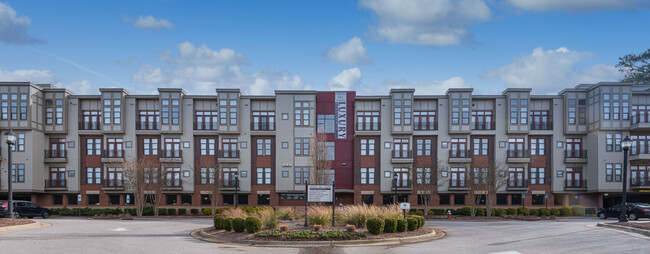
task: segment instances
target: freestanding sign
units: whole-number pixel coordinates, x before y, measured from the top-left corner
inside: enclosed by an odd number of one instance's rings
[[[308,198],[308,202],[333,202],[333,186],[331,185],[308,185],[308,192],[307,196]]]
[[[335,92],[335,102],[336,122],[335,127],[336,125],[336,139],[347,139],[347,103],[346,92]]]
[[[410,203],[400,203],[400,209],[405,210],[410,210]]]

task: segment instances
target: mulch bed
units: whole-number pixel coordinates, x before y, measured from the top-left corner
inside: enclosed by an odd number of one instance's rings
[[[35,223],[34,221],[27,219],[14,219],[0,218],[0,227],[14,226],[18,225],[22,225],[26,224]]]
[[[222,239],[235,240],[252,240],[275,241],[318,241],[318,239],[282,239],[270,237],[257,237],[246,232],[241,233],[229,232],[222,230],[218,230],[211,227],[210,229],[206,229],[205,233],[216,236]],[[399,233],[384,233],[377,235],[373,235],[368,232],[366,228],[357,229],[357,232],[364,233],[368,236],[362,239],[362,237],[356,238],[362,240],[396,238],[400,238],[421,235],[427,234],[433,232],[432,228],[423,227],[414,231],[407,231]],[[313,230],[313,226],[308,227],[304,227],[304,221],[283,221],[280,225],[288,225],[290,231],[297,230]],[[346,232],[345,226],[330,227],[324,228],[320,231],[339,230]],[[327,241],[331,241],[336,239],[328,239]]]
[[[617,222],[615,223],[611,223],[611,224],[623,226],[630,227],[647,230],[650,230],[650,222],[641,223],[629,222]]]

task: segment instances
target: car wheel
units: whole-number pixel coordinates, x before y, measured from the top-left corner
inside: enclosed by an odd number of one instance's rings
[[[599,213],[599,216],[597,216],[601,219],[607,219],[607,217],[605,213]]]
[[[638,216],[634,213],[632,213],[629,215],[629,219],[632,220],[638,220]]]
[[[50,213],[46,211],[43,211],[41,215],[42,217],[42,218],[46,219],[46,218],[50,217]]]
[[[21,218],[21,216],[20,212],[13,212],[13,218]]]

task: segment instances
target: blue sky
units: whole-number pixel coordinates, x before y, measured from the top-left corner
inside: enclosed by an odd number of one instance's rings
[[[33,0],[9,1],[0,0],[0,80],[55,84],[79,94],[98,93],[98,87],[124,87],[133,93],[151,94],[158,87],[182,87],[189,93],[214,93],[215,87],[238,87],[248,94],[272,94],[274,89],[354,90],[361,94],[385,94],[390,88],[414,87],[419,94],[442,94],[450,87],[474,87],[476,93],[499,93],[507,87],[531,87],[536,94],[556,93],[563,88],[583,83],[619,80],[621,75],[614,66],[622,55],[642,52],[650,48],[650,0],[420,0],[404,1],[382,0],[302,1],[40,1]]]

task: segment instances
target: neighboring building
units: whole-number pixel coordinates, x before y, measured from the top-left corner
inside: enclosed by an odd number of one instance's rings
[[[507,89],[500,95],[473,95],[471,88],[449,89],[445,95],[414,95],[415,89],[392,89],[389,95],[359,96],[354,92],[276,91],[275,95],[259,96],[242,95],[239,89],[216,89],[215,95],[186,95],[182,89],[160,88],[157,95],[132,95],[120,88],[100,89],[101,95],[76,95],[55,86],[3,81],[0,85],[0,130],[3,134],[11,127],[18,135],[18,143],[13,154],[14,198],[33,201],[46,206],[77,206],[77,195],[82,194],[81,206],[125,206],[124,172],[119,166],[122,161],[142,158],[159,164],[166,177],[164,204],[168,206],[209,206],[209,167],[206,162],[218,160],[223,168],[222,205],[233,205],[236,199],[240,205],[300,206],[304,204],[304,191],[309,172],[310,143],[318,131],[326,133],[338,204],[364,203],[380,205],[393,202],[395,189],[400,202],[406,201],[419,208],[419,195],[431,194],[434,207],[466,206],[473,199],[467,184],[487,168],[496,165],[504,166],[509,178],[508,184],[499,190],[495,203],[499,206],[543,206],[582,205],[586,207],[608,207],[620,201],[623,156],[619,143],[628,134],[636,142],[630,153],[628,202],[650,202],[650,153],[650,86],[627,83],[585,84],[561,91],[558,95],[530,95],[531,89]],[[448,178],[432,193],[415,190],[423,176],[436,174],[434,164],[445,165],[443,174]],[[0,151],[0,199],[5,199],[7,191],[7,146],[3,141]],[[231,182],[234,171],[240,174],[238,198],[234,198],[235,189]]]

